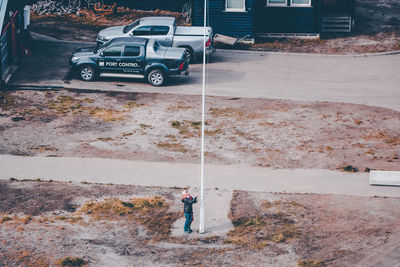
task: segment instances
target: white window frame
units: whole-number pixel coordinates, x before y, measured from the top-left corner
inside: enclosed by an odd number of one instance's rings
[[[230,0],[225,0],[225,11],[230,12],[245,12],[246,10],[245,5],[246,7],[246,0],[242,0],[243,5],[242,8],[228,8],[228,1]]]
[[[297,4],[293,3],[293,0],[290,0],[290,5],[296,7],[311,7],[311,0],[308,0],[308,3],[306,4]]]
[[[288,0],[285,0],[285,3],[279,4],[281,3],[271,3],[269,2],[271,1],[267,0],[266,1],[267,6],[274,6],[281,7],[288,6]]]

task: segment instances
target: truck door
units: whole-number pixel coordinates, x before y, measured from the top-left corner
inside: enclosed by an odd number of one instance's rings
[[[143,46],[127,45],[124,47],[124,51],[123,55],[122,60],[119,64],[122,69],[124,73],[141,74],[143,75],[145,54]]]
[[[115,73],[122,72],[122,70],[119,64],[122,60],[122,45],[118,45],[120,46],[116,46],[110,47],[106,49],[100,54],[100,58],[98,60],[98,65],[101,73],[102,72],[108,72]]]
[[[158,41],[162,46],[171,47],[173,42],[173,31],[169,28],[171,27],[163,25],[165,26],[159,25],[161,26],[154,25],[156,26],[152,26],[150,35],[152,39],[154,39]]]

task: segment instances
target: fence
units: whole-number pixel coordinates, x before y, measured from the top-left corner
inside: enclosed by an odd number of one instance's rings
[[[24,18],[20,12],[16,11],[12,16],[9,21],[6,25],[1,33],[0,40],[0,56],[1,60],[0,65],[1,81],[4,81],[9,73],[11,67],[18,59],[18,49],[21,39],[22,31],[21,26],[23,26],[22,19]]]

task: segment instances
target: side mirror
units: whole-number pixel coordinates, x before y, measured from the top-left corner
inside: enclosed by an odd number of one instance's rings
[[[102,51],[99,55],[99,56],[103,57],[104,55]]]

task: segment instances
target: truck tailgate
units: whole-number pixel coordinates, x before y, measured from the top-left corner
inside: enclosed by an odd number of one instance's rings
[[[204,32],[203,27],[187,26],[177,26],[174,35],[180,36],[184,35],[189,36],[203,36]],[[207,36],[212,35],[212,28],[210,27],[206,27],[206,32]]]

